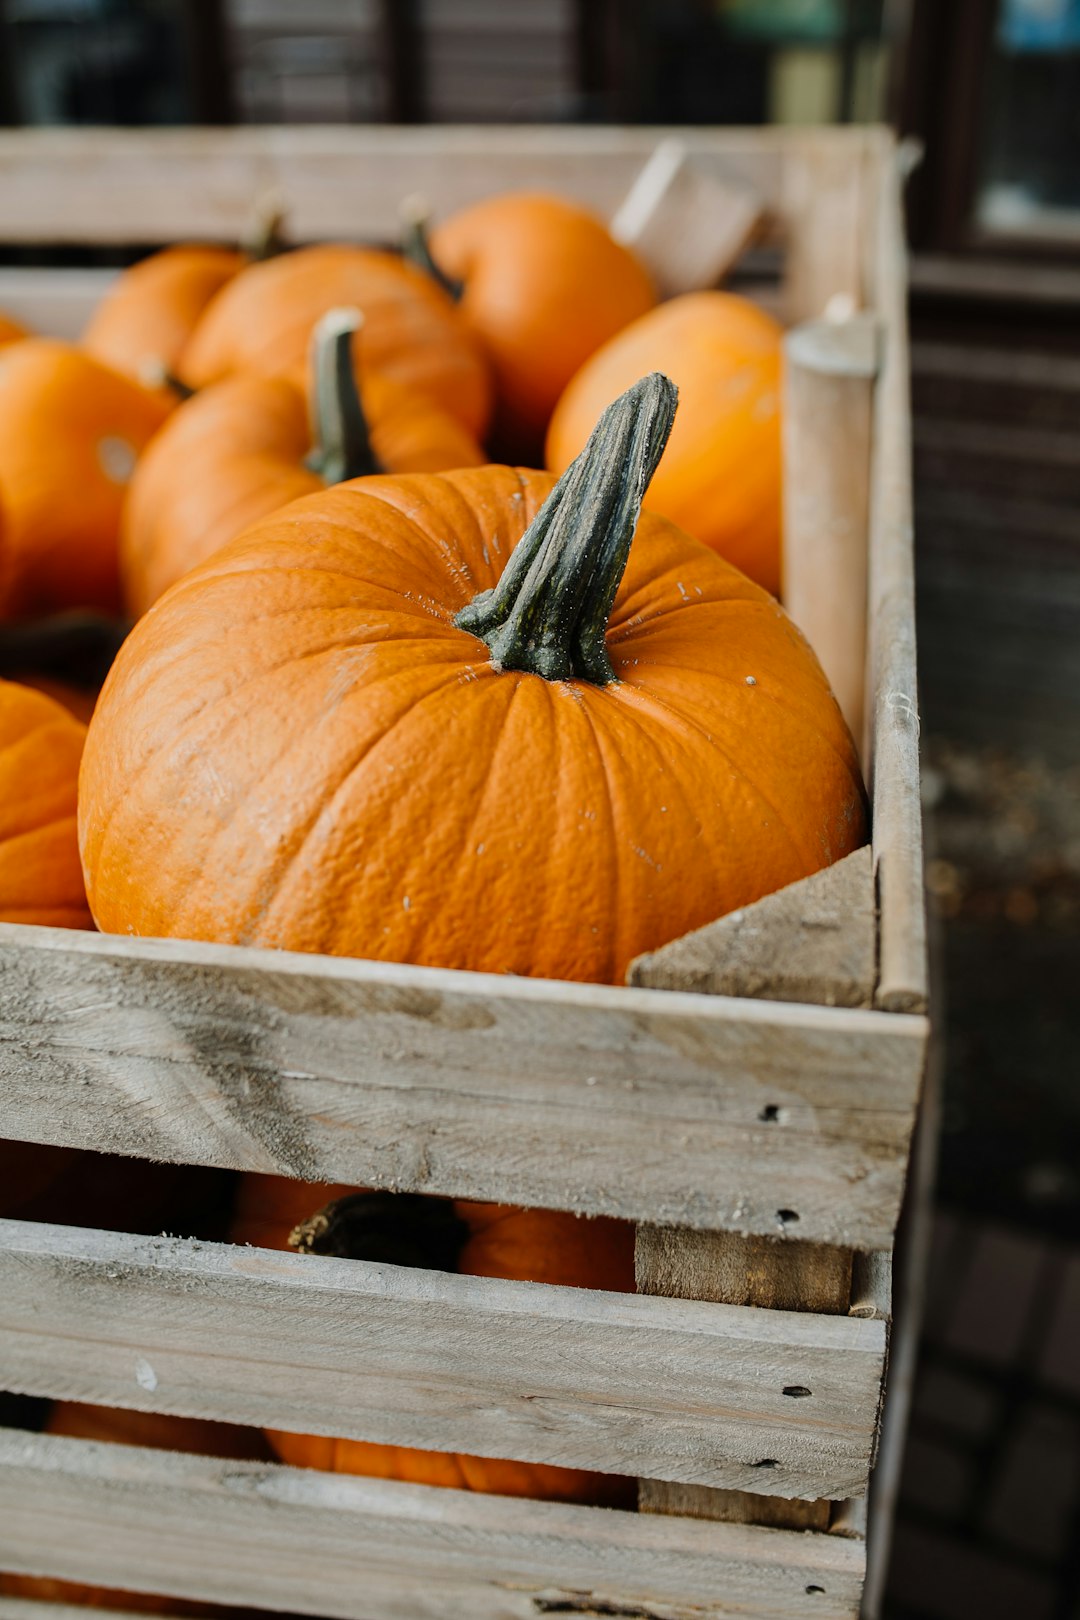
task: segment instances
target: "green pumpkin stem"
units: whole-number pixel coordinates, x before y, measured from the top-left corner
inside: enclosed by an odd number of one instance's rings
[[[143,387],[151,390],[166,388],[173,392],[182,403],[193,397],[197,390],[188,384],[167,366],[163,360],[156,356],[146,356],[138,366],[138,380]]]
[[[294,1228],[289,1237],[289,1246],[298,1252],[455,1272],[459,1254],[469,1232],[449,1199],[411,1194],[360,1192],[337,1199]]]
[[[289,245],[283,232],[287,215],[282,204],[276,195],[264,200],[256,210],[250,229],[242,245],[242,250],[253,263],[261,263],[284,253]]]
[[[464,282],[449,275],[434,258],[429,241],[430,208],[423,198],[413,196],[404,200],[400,210],[402,226],[401,249],[404,258],[427,274],[456,302],[460,301],[464,292]]]
[[[552,681],[575,678],[603,686],[617,680],[606,646],[607,623],[627,562],[644,495],[666,446],[677,406],[676,386],[661,372],[644,377],[604,411],[583,451],[565,471],[515,548],[496,588],[483,592],[457,614],[454,623],[485,641],[497,668],[532,672]]]
[[[306,462],[329,485],[383,471],[374,451],[358,387],[352,349],[353,336],[363,325],[362,313],[355,309],[339,309],[328,312],[314,328],[311,347],[312,387],[311,403],[313,449]]]

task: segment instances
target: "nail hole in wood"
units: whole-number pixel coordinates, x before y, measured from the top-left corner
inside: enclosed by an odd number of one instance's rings
[[[760,1112],[758,1117],[761,1122],[778,1122],[780,1119],[780,1109],[778,1105],[772,1104],[767,1104]]]
[[[812,1392],[810,1388],[802,1385],[791,1385],[784,1387],[782,1392],[784,1396],[791,1398],[807,1398],[812,1396]]]
[[[781,1209],[777,1211],[777,1218],[783,1227],[798,1222],[800,1218],[798,1213],[790,1209]]]
[[[825,1588],[819,1585],[813,1584],[806,1585],[805,1592],[808,1594],[825,1594]]]
[[[766,1458],[757,1461],[751,1464],[752,1467],[758,1469],[771,1469],[777,1467],[778,1463],[776,1459]]]

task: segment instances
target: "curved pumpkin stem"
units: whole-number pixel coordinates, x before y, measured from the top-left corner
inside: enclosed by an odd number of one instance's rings
[[[583,451],[565,471],[515,548],[497,587],[482,593],[457,614],[453,623],[485,640],[497,668],[529,671],[552,681],[576,678],[601,686],[617,680],[606,647],[606,627],[625,567],[645,494],[670,435],[677,403],[676,386],[660,372],[639,381],[604,411]]]
[[[467,1226],[457,1215],[450,1199],[370,1191],[354,1193],[334,1201],[292,1230],[288,1246],[300,1252],[455,1272],[459,1253],[469,1234]]]
[[[313,330],[311,345],[312,390],[311,397],[313,449],[306,462],[329,485],[383,471],[372,447],[369,430],[358,387],[352,353],[352,337],[363,326],[363,315],[356,309],[336,309],[325,314]]]
[[[405,198],[400,211],[402,225],[401,250],[404,258],[426,273],[456,302],[460,301],[464,292],[464,282],[450,276],[437,262],[432,254],[428,233],[431,211],[425,199],[417,196]]]
[[[138,366],[138,381],[143,387],[150,389],[169,388],[182,403],[193,397],[197,391],[171,370],[160,357],[151,355],[144,358]]]

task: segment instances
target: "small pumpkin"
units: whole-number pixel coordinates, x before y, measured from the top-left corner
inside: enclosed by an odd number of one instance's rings
[[[462,1272],[466,1274],[626,1292],[634,1291],[634,1225],[605,1218],[588,1221],[563,1213],[406,1195],[352,1192],[262,1176],[243,1178],[232,1238],[265,1246]],[[634,1481],[583,1470],[272,1430],[266,1436],[281,1460],[292,1465],[502,1495],[627,1507],[634,1503]],[[334,1201],[314,1215],[309,1214],[317,1198],[328,1191]]]
[[[773,318],[743,297],[723,292],[707,291],[674,298],[627,327],[588,360],[567,387],[554,412],[547,438],[547,466],[560,474],[580,452],[602,405],[645,371],[658,368],[672,377],[680,392],[679,415],[650,489],[650,504],[775,595],[780,589],[781,525],[781,329]]]
[[[431,399],[414,393],[367,370],[358,391],[351,346],[363,320],[357,312],[345,310],[324,315],[313,336],[310,424],[302,379],[241,374],[212,385],[186,402],[160,432],[136,470],[125,506],[121,544],[121,568],[127,607],[136,615],[144,613],[170,585],[254,522],[294,499],[338,481],[381,471],[431,471],[483,463],[484,453],[460,421]]]
[[[599,346],[656,303],[656,290],[647,271],[631,250],[615,241],[599,218],[564,198],[542,194],[512,193],[488,198],[449,217],[426,240],[422,217],[414,213],[406,235],[406,251],[456,291],[462,312],[483,343],[494,368],[497,394],[495,445],[498,457],[537,465],[542,455],[544,432],[553,409],[570,378]]]
[[[865,841],[864,799],[854,746],[817,660],[775,601],[704,547],[639,506],[675,413],[671,383],[651,376],[606,411],[586,449],[557,485],[543,474],[501,467],[355,481],[295,503],[254,528],[172,589],[121,648],[91,722],[81,784],[80,837],[91,908],[101,929],[124,934],[186,937],[542,977],[621,982],[630,959],[837,860]]]
[[[82,349],[100,362],[142,383],[147,380],[149,366],[160,366],[167,374],[175,371],[188,342],[209,301],[250,262],[244,253],[219,247],[190,244],[170,247],[152,254],[121,273],[96,308],[81,338]]]
[[[139,456],[168,414],[168,404],[73,346],[38,337],[0,349],[0,498],[5,514],[4,566],[0,573],[0,619],[30,617],[66,608],[85,607],[116,613],[120,600],[118,549],[121,512],[125,490]]]
[[[46,1433],[79,1439],[182,1452],[234,1460],[266,1461],[272,1455],[260,1431],[228,1424],[94,1406],[68,1401],[55,1402],[46,1425]],[[235,1620],[254,1620],[255,1611],[154,1594],[137,1594],[48,1577],[0,1573],[0,1596],[118,1611]]]
[[[491,411],[491,379],[484,354],[451,299],[431,278],[393,253],[343,245],[326,245],[297,250],[246,268],[211,301],[177,365],[180,378],[196,390],[242,370],[267,377],[292,372],[305,363],[311,331],[322,315],[335,308],[355,307],[364,311],[364,364],[394,382],[434,399],[463,422],[474,436],[483,437]]]
[[[27,329],[12,318],[0,311],[0,346],[19,341],[30,335]]]
[[[84,891],[76,835],[77,783],[86,730],[69,712],[51,698],[21,685],[0,680],[0,921],[86,929],[92,925]]]

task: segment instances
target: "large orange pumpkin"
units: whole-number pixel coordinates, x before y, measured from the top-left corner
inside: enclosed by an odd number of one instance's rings
[[[446,1200],[388,1194],[350,1193],[344,1188],[317,1188],[275,1177],[244,1177],[232,1238],[270,1248],[301,1247],[316,1252],[447,1269],[466,1274],[626,1292],[634,1291],[634,1225],[605,1218],[587,1221],[568,1214],[459,1201],[445,1217],[439,1214]],[[504,1495],[628,1507],[634,1502],[633,1481],[582,1470],[271,1430],[266,1434],[279,1458],[292,1465]],[[333,1199],[324,1215],[310,1216],[326,1193]]]
[[[241,252],[213,246],[179,245],[154,253],[123,272],[96,308],[80,340],[85,351],[104,364],[139,381],[146,380],[148,366],[159,366],[167,372],[175,371],[191,335],[211,298],[249,262]]]
[[[630,250],[615,241],[599,218],[566,199],[542,194],[512,193],[486,199],[448,218],[431,234],[431,267],[459,288],[461,310],[482,341],[493,364],[497,386],[496,447],[499,456],[536,465],[542,454],[544,431],[553,408],[571,377],[598,347],[656,303],[656,292],[647,270]],[[422,263],[427,248],[415,225],[406,245]]]
[[[638,508],[675,411],[670,382],[648,377],[605,413],[588,448],[556,488],[546,474],[502,468],[359,480],[293,504],[222,551],[158,602],[121,648],[91,722],[81,781],[80,837],[92,912],[106,932],[196,938],[536,976],[619,982],[632,958],[840,858],[865,841],[864,800],[853,743],[814,655],[771,597],[669,523]]]
[[[234,1460],[266,1461],[272,1455],[260,1431],[222,1423],[93,1406],[67,1401],[56,1402],[46,1425],[46,1433],[81,1439],[190,1453]],[[157,1594],[137,1594],[40,1576],[0,1574],[0,1596],[113,1610],[195,1617],[212,1616],[228,1620],[249,1620],[255,1611],[220,1607],[200,1601],[178,1599]]]
[[[436,399],[479,437],[486,431],[491,410],[491,379],[484,354],[451,299],[431,278],[395,254],[357,247],[329,245],[298,250],[247,268],[211,301],[177,367],[185,384],[198,389],[241,370],[274,377],[304,365],[311,332],[319,318],[333,308],[356,307],[364,313],[363,346],[365,364],[393,381]]]
[[[32,339],[0,349],[0,500],[6,517],[6,565],[0,573],[0,618],[32,616],[64,608],[86,607],[114,613],[119,606],[118,540],[124,491],[139,456],[168,413],[169,404],[70,345],[50,339]]]
[[[126,603],[134,614],[144,613],[170,585],[254,522],[294,499],[337,481],[379,471],[434,471],[483,463],[483,452],[459,419],[427,396],[416,394],[367,370],[359,393],[349,343],[362,322],[356,311],[332,311],[316,326],[314,342],[311,418],[300,380],[242,374],[212,385],[186,402],[160,432],[136,470],[125,507],[121,545],[121,565]]]
[[[588,360],[569,384],[553,415],[547,441],[547,465],[560,474],[581,450],[603,405],[645,372],[657,368],[671,376],[681,393],[678,419],[650,490],[650,504],[776,595],[780,586],[781,516],[781,329],[769,315],[738,295],[709,291],[674,298],[629,326]]]
[[[49,697],[14,683],[0,680],[0,921],[74,928],[92,927],[82,880],[76,833],[77,782],[86,729],[66,709]]]

